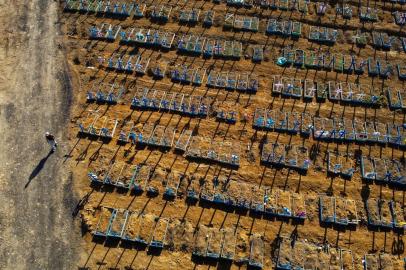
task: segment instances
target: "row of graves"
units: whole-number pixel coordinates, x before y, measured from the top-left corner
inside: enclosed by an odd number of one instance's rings
[[[313,51],[306,51],[301,49],[283,48],[280,57],[278,57],[276,62],[279,66],[312,69],[318,70],[333,71],[338,73],[342,73],[360,75],[366,72],[371,77],[379,77],[384,79],[388,79],[396,74],[400,80],[406,79],[406,65],[400,62],[396,63],[379,58],[368,57],[366,60],[353,55],[336,53],[324,53]]]
[[[152,171],[152,167],[146,164],[142,163],[135,165],[123,162],[101,161],[97,161],[92,166],[88,173],[88,177],[92,186],[100,186],[116,188],[119,191],[125,191],[135,195],[140,195],[145,192],[148,197],[157,197],[162,191],[162,198],[166,200],[174,200],[185,192],[186,196],[186,202],[191,205],[198,203],[203,206],[224,209],[228,211],[237,211],[240,213],[246,213],[249,211],[253,214],[270,218],[274,218],[304,222],[306,218],[306,206],[305,197],[298,193],[294,193],[278,189],[272,189],[264,186],[260,187],[256,185],[230,179],[225,176],[215,176],[202,179],[193,177],[187,178],[181,173],[176,171],[172,171],[163,175],[156,174]],[[180,186],[184,186],[187,184],[186,192],[180,190]]]
[[[293,221],[303,223],[307,217],[305,197],[298,193],[294,193],[278,189],[274,189],[264,186],[260,187],[256,185],[229,179],[228,177],[222,176],[215,176],[211,179],[207,179],[203,182],[199,179],[192,179],[187,189],[187,203],[194,204],[199,201],[199,205],[222,209],[229,211],[235,211],[241,214],[249,211],[250,215],[263,216],[270,219],[293,220]]]
[[[106,60],[107,64],[106,68],[109,70],[113,70],[119,72],[133,74],[140,76],[146,75],[151,59],[140,54],[136,55],[122,55],[114,54]],[[98,60],[101,65],[104,64],[105,60],[103,57],[99,57]]]
[[[255,233],[243,238],[241,236],[245,236],[244,232],[237,233],[234,227],[228,227],[220,228],[213,226],[208,226],[201,224],[194,228],[188,221],[182,222],[175,219],[163,218],[152,214],[107,207],[102,207],[94,212],[95,218],[98,219],[97,224],[92,232],[94,237],[106,241],[121,241],[128,244],[151,251],[160,251],[167,248],[183,248],[184,251],[191,250],[192,256],[197,259],[205,259],[213,261],[224,260],[222,261],[234,262],[240,265],[245,264],[252,267],[262,269],[264,265],[265,249],[263,236],[259,234]],[[180,239],[178,234],[182,232],[187,234],[186,239]],[[181,246],[178,242],[184,242]]]
[[[258,1],[252,0],[226,0],[226,5],[239,8],[243,7],[249,9],[253,7],[260,8],[265,10],[267,9],[285,11],[299,12],[305,14],[308,12],[309,5],[311,5],[310,1],[302,0],[262,0]],[[220,3],[220,1],[216,0],[217,2]]]
[[[351,249],[332,248],[329,244],[318,245],[302,240],[295,240],[288,236],[283,236],[278,239],[278,248],[276,251],[276,264],[275,269],[285,270],[302,269],[320,269],[343,270],[365,269],[364,270],[383,269],[400,270],[405,268],[405,261],[387,253],[366,254],[363,258],[362,262],[357,262]]]
[[[265,256],[265,245],[262,234],[254,233],[247,237],[242,238],[239,234],[235,232],[233,228],[225,228],[221,230],[215,227],[211,227],[203,225],[200,225],[197,230],[192,253],[192,257],[199,259],[203,259],[213,261],[221,260],[226,261],[233,262],[239,265],[246,265],[249,267],[253,267],[257,269],[263,269]],[[237,237],[239,241],[237,246]]]
[[[349,119],[337,117],[333,117],[329,118],[313,116],[307,113],[300,113],[293,111],[286,111],[274,109],[270,109],[256,108],[253,120],[253,128],[259,130],[274,131],[279,133],[298,134],[304,137],[313,136],[313,139],[323,141],[348,142],[362,144],[373,144],[388,145],[395,148],[401,148],[405,147],[405,129],[402,125],[398,125],[391,123],[386,124],[384,123]]]
[[[187,180],[184,175],[184,174],[177,171],[172,171],[162,174],[153,171],[152,166],[145,163],[140,163],[135,165],[124,162],[117,162],[105,160],[99,160],[89,169],[88,178],[93,187],[102,186],[105,188],[114,188],[119,192],[128,192],[135,196],[141,195],[144,193],[149,197],[155,197],[162,195],[162,199],[171,201],[177,198],[181,184]]]
[[[158,111],[175,113],[191,117],[205,118],[210,111],[211,105],[213,102],[211,98],[198,95],[189,95],[178,92],[170,92],[148,88],[138,87],[131,102],[131,108],[133,109],[145,111]]]
[[[102,24],[101,27],[92,26],[89,31],[89,36],[91,39],[95,39],[111,41],[115,41],[118,36],[120,36],[120,43],[164,50],[169,50],[174,48],[180,53],[198,56],[203,55],[204,58],[221,58],[238,60],[241,58],[243,50],[242,42],[231,40],[226,40],[217,38],[213,38],[190,34],[186,34],[176,35],[172,32],[160,31],[155,29],[133,28],[129,28],[122,31],[120,26],[113,26],[110,24]],[[253,55],[253,61],[261,61],[263,58],[263,47],[252,45]],[[259,49],[262,48],[262,55]]]
[[[406,188],[406,173],[404,165],[399,160],[395,159],[383,158],[367,156],[361,156],[360,162],[361,172],[361,176],[364,181],[372,183],[376,183],[382,185],[389,185],[395,187],[402,188]]]
[[[276,96],[280,96],[284,98],[294,98],[299,99],[303,98],[304,101],[313,101],[315,97],[317,102],[325,102],[327,99],[332,102],[339,102],[343,104],[350,104],[354,106],[375,107],[381,107],[384,102],[384,92],[369,84],[361,84],[339,81],[326,81],[328,82],[315,81],[308,79],[304,80],[297,78],[278,75],[274,75],[272,85],[272,94]],[[392,94],[393,98],[392,99],[403,97]],[[391,93],[388,93],[388,97],[390,97]],[[400,92],[399,90],[396,94]]]
[[[242,50],[242,42],[232,41],[225,42],[224,40],[196,35],[176,34],[172,32],[160,31],[156,29],[132,28],[122,29],[120,25],[115,25],[104,23],[99,26],[91,26],[89,30],[89,38],[113,42],[119,37],[121,43],[125,44],[152,47],[159,49],[167,50],[176,47],[179,52],[187,53],[197,55],[203,54],[206,58],[213,56],[235,58],[240,59]],[[402,37],[390,36],[386,33],[373,31],[370,38],[368,33],[364,32],[356,31],[353,37],[353,41],[359,46],[364,46],[368,44],[368,39],[371,39],[370,43],[375,49],[386,50],[402,50],[406,52],[406,38]],[[270,19],[267,23],[266,34],[298,39],[302,33],[302,23],[297,21],[276,19]],[[310,26],[308,40],[314,42],[330,45],[334,45],[339,35],[338,30],[326,27]],[[223,49],[225,51],[223,56],[222,54]],[[236,52],[232,53],[233,49]]]
[[[93,0],[66,0],[65,2],[64,11],[69,12],[78,12],[82,13],[95,14],[99,16],[114,17],[119,17],[124,18],[133,16],[136,17],[143,17],[146,5],[140,2],[138,3],[131,1]]]
[[[370,122],[341,118],[334,118],[312,117],[305,113],[286,112],[278,110],[270,110],[258,108],[255,113],[253,125],[254,129],[261,129],[278,132],[286,132],[292,134],[299,134],[305,137],[312,135],[314,140],[357,143],[362,144],[373,144],[388,145],[395,148],[405,148],[405,128],[391,123]],[[156,146],[170,149],[174,144],[175,131],[173,128],[147,123],[141,128],[136,127],[135,123],[127,122],[122,124],[121,130],[117,135],[119,143],[129,143]],[[97,113],[91,113],[78,123],[80,135],[95,139],[114,139],[119,120],[109,116],[102,116]],[[169,107],[172,111],[190,116],[205,117],[208,111],[208,106],[203,103],[203,98],[187,96],[185,101],[186,105],[180,102],[176,108],[174,103],[169,103]],[[205,144],[210,144],[209,139],[194,137],[188,145],[180,147],[174,146],[186,152],[186,156],[204,156],[209,159],[209,155],[201,154],[212,151],[205,148]],[[236,111],[217,108],[216,120],[235,123]],[[306,162],[301,158],[307,155],[307,151],[294,147],[291,151],[301,157],[295,161],[299,162],[291,166],[301,170],[307,170]],[[146,107],[141,98],[132,104],[134,109],[157,109],[163,104],[156,102],[154,106],[149,103],[150,107]],[[263,158],[266,164],[269,153],[265,151]],[[281,159],[281,163],[285,163],[285,155],[276,157]],[[237,165],[239,161],[237,157],[232,157]],[[222,143],[220,147],[225,148],[228,143]],[[273,155],[270,164],[274,164]],[[147,106],[150,101],[146,100]],[[184,132],[182,131],[181,138]]]
[[[141,2],[137,2],[121,0],[114,1],[108,0],[66,0],[64,10],[69,12],[94,13],[106,16],[129,17],[133,16],[137,18],[145,16],[144,12],[146,5]],[[258,8],[285,11],[296,11],[305,14],[308,12],[310,4],[311,6],[313,4],[305,0],[263,0],[259,1],[249,0],[228,0],[224,2],[229,6],[249,8],[248,9],[255,7]],[[321,2],[322,5],[315,3],[315,9],[320,10],[319,15],[324,14],[323,10],[326,11],[329,6]],[[360,8],[361,15],[365,15],[365,13],[373,13],[374,9],[365,7]],[[353,6],[344,5],[345,14],[351,14],[351,19]],[[148,7],[148,10],[151,10],[150,15],[152,18],[154,10],[156,14],[157,6],[153,5]],[[337,14],[342,13],[339,3],[337,6]],[[221,0],[214,0],[214,4],[220,4]]]
[[[168,22],[174,6],[166,4],[152,5],[147,6],[144,2],[97,0],[99,1],[89,0],[67,0],[63,9],[67,12],[78,12],[82,13],[95,14],[100,16],[126,18],[129,17],[136,18],[149,17],[152,21]],[[309,5],[314,5],[313,8],[318,16],[324,16],[331,6],[324,2],[319,2],[312,4],[308,1],[304,0],[273,0],[251,1],[230,0],[226,1],[227,5],[241,7],[250,8],[254,6],[264,9],[270,9],[284,11],[299,12],[303,14],[307,13],[309,9]],[[335,8],[336,15],[348,20],[352,18],[356,12],[361,22],[376,22],[379,20],[378,15],[378,9],[367,6],[358,6],[358,12],[354,11],[355,7],[344,3],[338,3]],[[257,25],[255,21],[259,19],[255,17],[237,16],[230,14],[235,16],[226,16],[225,24],[231,28],[239,30],[255,31]],[[192,9],[190,10],[180,10],[177,19],[182,23],[196,24],[199,21],[200,9]],[[401,26],[405,24],[405,19],[402,12],[398,11],[393,13],[396,24]],[[215,0],[214,3],[220,3],[220,0]]]
[[[401,203],[393,201],[389,201],[381,199],[369,198],[365,203],[365,207],[367,214],[367,219],[368,225],[371,229],[376,230],[386,231],[390,230],[399,231],[403,232],[406,226],[406,217],[405,213],[404,208]]]
[[[198,86],[204,85],[211,88],[219,88],[232,91],[236,90],[241,92],[254,93],[258,91],[259,83],[258,77],[255,73],[243,72],[227,72],[212,70],[208,72],[205,68],[197,67],[191,65],[179,64],[169,68],[167,63],[159,62],[152,64],[150,69],[148,69],[151,59],[140,55],[132,56],[133,55],[124,56],[114,55],[108,59],[106,68],[109,70],[114,70],[117,72],[122,72],[137,75],[135,76],[151,75],[155,79],[162,79],[167,76],[175,83]],[[99,57],[99,61],[102,65],[105,62],[103,57]],[[149,75],[147,71],[152,71]]]
[[[311,135],[313,123],[311,115],[306,113],[301,113],[293,111],[286,111],[275,109],[271,109],[257,108],[254,113],[253,124],[252,123],[253,128],[257,130],[274,131],[280,133],[296,134],[300,134],[306,137]]]
[[[117,137],[117,142],[121,144],[131,143],[140,147],[149,146],[168,150],[174,147],[176,151],[184,152],[186,157],[192,159],[209,162],[213,162],[222,164],[226,166],[239,167],[240,161],[240,146],[238,142],[226,141],[214,138],[210,138],[201,136],[192,136],[192,130],[182,130],[179,135],[177,140],[175,140],[176,129],[161,125],[157,125],[153,123],[146,123],[140,126],[130,122],[126,122],[117,136],[115,136],[118,120],[110,119],[106,116],[101,117],[97,114],[93,113],[79,123],[79,135],[91,138],[109,139],[110,140]]]
[[[394,36],[387,34],[389,33],[373,31],[370,33],[357,30],[352,37],[352,41],[359,47],[364,47],[369,43],[374,49],[378,50],[389,51],[389,50],[406,52],[406,39],[403,37]]]
[[[137,144],[142,147],[148,145],[152,147],[158,147],[166,149],[170,149],[174,145],[174,141],[176,130],[173,128],[160,125],[156,125],[153,123],[146,123],[140,127],[134,123],[124,121],[121,125],[121,131],[115,133],[118,126],[119,120],[105,116],[101,116],[97,113],[91,113],[79,123],[79,135],[88,137],[90,139],[102,139],[111,140],[116,137],[118,143],[122,144],[129,143]]]
[[[338,3],[335,7],[335,11],[336,15],[341,17],[346,20],[352,19],[354,14],[358,13],[358,18],[359,16],[360,21],[364,23],[368,22],[372,23],[380,21],[379,20],[378,14],[382,14],[382,10],[373,7],[367,6],[358,6],[358,12],[356,12],[356,7],[349,5],[346,3]],[[328,10],[332,8],[329,3],[323,2],[315,3],[316,14],[320,16],[325,16]],[[406,17],[404,12],[396,11],[391,13],[394,18],[394,23],[399,26],[405,25],[406,21]],[[404,3],[404,0],[398,1],[391,1],[392,3],[399,2]]]
[[[118,209],[107,207],[102,207],[96,211],[95,215],[98,216],[98,221],[96,226],[92,233],[95,238],[120,241],[136,245],[140,247],[146,247],[151,250],[162,250],[165,245],[167,237],[168,228],[170,221],[169,219],[156,216],[152,214],[145,213],[141,213],[137,211],[131,211],[124,209]]]
[[[349,142],[360,144],[370,144],[387,145],[396,148],[404,148],[406,143],[405,136],[405,129],[402,125],[398,125],[391,123],[386,124],[384,123],[367,121],[355,120],[343,118],[335,118],[313,117],[313,128],[312,126],[313,139],[322,141]]]
[[[132,109],[151,111],[159,111],[163,112],[176,113],[190,117],[206,118],[211,112],[214,112],[216,116],[216,120],[220,122],[225,122],[229,124],[235,124],[237,120],[237,112],[229,103],[219,103],[213,104],[214,102],[212,98],[198,95],[189,95],[176,92],[168,92],[161,90],[146,88],[138,88],[132,100],[131,105]]]
[[[175,149],[179,151],[184,151],[185,157],[189,159],[194,160],[201,162],[212,163],[214,162],[223,166],[237,168],[240,166],[240,155],[241,149],[240,142],[236,141],[223,140],[218,138],[210,138],[202,136],[192,136],[189,140],[189,144],[182,148]]]

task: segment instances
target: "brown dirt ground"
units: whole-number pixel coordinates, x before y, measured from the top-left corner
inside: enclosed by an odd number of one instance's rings
[[[403,234],[370,231],[365,225],[366,215],[362,200],[368,198],[392,199],[404,205],[404,192],[384,186],[368,185],[361,181],[359,167],[350,181],[327,177],[326,153],[336,149],[353,154],[357,151],[367,154],[386,157],[403,158],[404,152],[397,149],[361,145],[318,142],[297,136],[252,130],[252,119],[246,124],[240,121],[233,125],[215,122],[214,116],[199,120],[168,113],[131,110],[130,105],[134,88],[127,93],[119,104],[111,106],[86,103],[86,93],[96,80],[101,79],[105,82],[120,82],[126,85],[144,86],[186,93],[200,94],[212,97],[219,101],[227,101],[227,106],[233,103],[240,116],[245,114],[252,115],[257,107],[283,109],[288,111],[307,112],[313,115],[317,113],[325,117],[337,116],[374,121],[404,123],[404,113],[389,111],[386,107],[378,109],[345,106],[328,102],[322,104],[271,96],[271,75],[280,74],[318,80],[339,80],[355,82],[356,76],[329,72],[277,67],[274,61],[282,47],[291,44],[296,48],[329,50],[331,52],[354,53],[361,57],[375,56],[393,61],[402,61],[406,59],[404,52],[396,51],[385,52],[376,50],[369,44],[364,48],[359,48],[350,43],[349,32],[362,27],[357,16],[347,22],[335,16],[332,8],[325,17],[317,18],[312,4],[308,15],[302,16],[298,13],[254,9],[238,9],[205,1],[167,2],[174,7],[170,21],[163,25],[153,24],[148,18],[119,20],[74,13],[65,13],[64,24],[68,60],[75,78],[75,104],[72,115],[70,139],[73,147],[70,154],[76,189],[83,195],[92,192],[80,215],[84,218],[83,246],[86,252],[82,254],[79,266],[94,269],[209,269],[227,267],[238,269],[237,265],[229,266],[197,263],[191,260],[191,248],[194,240],[186,241],[187,249],[165,250],[158,256],[120,246],[109,246],[92,240],[90,230],[95,228],[94,209],[103,206],[136,210],[176,220],[184,219],[194,227],[202,224],[222,228],[237,226],[237,246],[240,240],[247,242],[250,234],[259,233],[265,241],[264,269],[271,269],[274,265],[271,259],[271,247],[277,235],[290,235],[296,231],[299,237],[317,245],[327,241],[333,246],[352,250],[356,269],[361,269],[363,254],[384,251],[400,259],[404,257],[404,250],[398,250],[399,243],[403,242]],[[90,166],[107,166],[111,159],[135,164],[145,161],[163,176],[170,170],[184,173],[188,177],[209,177],[219,174],[229,175],[234,180],[302,194],[307,198],[307,219],[303,225],[226,212],[218,209],[186,205],[184,194],[173,202],[168,202],[162,199],[163,190],[162,177],[155,179],[161,194],[156,198],[148,198],[145,194],[137,196],[106,189],[92,189],[86,175]],[[124,119],[144,123],[158,122],[162,125],[174,127],[179,132],[186,126],[200,135],[241,142],[241,158],[239,170],[233,170],[216,165],[203,164],[189,161],[179,154],[151,149],[136,150],[128,145],[118,146],[115,140],[109,143],[77,138],[77,122],[84,119],[89,111],[96,111],[100,114],[119,119],[121,124]],[[189,33],[240,40],[247,44],[261,44],[265,46],[265,61],[256,65],[248,58],[243,57],[238,61],[215,59],[178,55],[174,49],[166,53],[155,50],[121,45],[117,42],[89,41],[88,30],[91,25],[103,23],[119,24],[123,27],[157,28],[178,33]],[[216,70],[251,71],[259,76],[260,83],[259,90],[255,95],[203,87],[182,86],[171,82],[167,77],[160,81],[153,81],[151,76],[136,77],[132,75],[119,74],[99,67],[96,60],[98,56],[107,57],[113,53],[140,54],[151,58],[151,64],[157,60],[178,64],[187,63],[206,68],[212,67]],[[320,151],[306,176],[284,169],[278,170],[260,165],[260,142],[266,136],[271,140],[277,140],[282,143],[303,144],[310,149],[314,145],[319,145]],[[361,224],[354,230],[341,231],[330,228],[323,228],[319,225],[317,196],[320,192],[338,196],[343,196],[355,200]],[[296,41],[263,34],[268,16],[295,19],[304,22],[302,37]],[[221,18],[227,12],[261,17],[260,31],[255,33],[223,31]],[[179,10],[193,7],[205,10],[215,10],[217,19],[211,29],[203,28],[201,22],[193,27],[179,25],[175,20]],[[406,32],[393,24],[392,8],[401,9],[402,7],[377,2],[375,7],[379,8],[380,23],[368,23],[364,25],[366,31],[376,29],[403,36]],[[340,36],[337,43],[331,47],[310,42],[306,38],[309,25],[318,24],[340,29]],[[387,86],[404,87],[395,75],[391,80],[381,80],[363,75],[358,78],[361,83],[372,84],[376,87]],[[239,246],[235,253],[245,252],[243,246]]]

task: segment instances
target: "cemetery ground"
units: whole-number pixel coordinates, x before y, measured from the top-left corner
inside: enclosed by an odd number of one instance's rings
[[[75,205],[75,201],[72,189],[72,180],[63,162],[64,152],[68,151],[66,140],[66,126],[69,115],[71,88],[64,58],[59,26],[58,2],[41,0],[21,0],[17,1],[1,1],[0,6],[0,19],[2,38],[0,42],[0,120],[0,128],[2,136],[0,162],[0,269],[74,269],[76,256],[80,247],[79,237],[80,233],[79,225],[75,225],[71,213]],[[46,130],[54,133],[61,146],[55,154],[49,155],[49,147],[44,138]]]
[[[285,237],[310,245],[340,249],[340,265],[345,269],[363,269],[364,254],[388,254],[394,263],[393,269],[402,269],[395,265],[404,258],[404,233],[386,227],[384,221],[390,217],[389,199],[404,205],[404,191],[400,188],[366,181],[360,164],[361,156],[380,157],[404,161],[404,151],[395,145],[362,142],[362,138],[329,139],[305,134],[278,122],[257,128],[257,108],[272,111],[272,119],[279,119],[273,110],[282,111],[294,124],[306,112],[311,118],[342,119],[356,121],[403,124],[404,112],[390,110],[385,91],[379,91],[379,104],[372,106],[359,103],[333,101],[336,87],[324,101],[312,96],[310,101],[287,92],[278,94],[272,74],[304,80],[348,82],[370,86],[375,89],[402,89],[403,83],[394,72],[389,79],[375,76],[348,74],[338,67],[329,71],[307,68],[301,63],[283,67],[274,64],[286,46],[304,50],[347,54],[351,53],[362,59],[373,57],[396,63],[405,59],[402,49],[385,51],[375,49],[370,42],[365,46],[357,46],[353,41],[354,31],[363,28],[368,33],[377,30],[404,36],[404,30],[395,25],[389,7],[378,1],[376,7],[385,11],[379,14],[379,22],[361,23],[356,16],[347,21],[335,14],[334,6],[325,17],[315,15],[314,6],[304,15],[297,11],[231,7],[224,2],[198,1],[147,1],[144,15],[139,18],[114,16],[83,11],[61,9],[67,59],[71,71],[74,97],[68,135],[71,144],[66,159],[72,170],[74,188],[85,201],[79,212],[82,225],[84,251],[80,256],[79,267],[89,269],[244,269],[260,262],[263,269],[272,269],[282,261],[281,248]],[[232,56],[202,57],[202,53],[182,51],[178,46],[181,37],[198,35],[208,38],[221,38],[241,42],[243,49]],[[206,81],[212,71],[254,75],[259,89],[234,89],[218,83],[207,88]],[[303,159],[292,163],[264,162],[264,151],[273,141],[284,146],[281,155],[295,159],[302,148],[285,146],[304,146],[311,163],[310,168],[297,166]],[[303,31],[298,39],[279,35],[266,35],[267,21],[270,17],[303,22]],[[180,93],[180,103],[189,96],[209,98],[210,111],[198,114],[190,108],[167,109],[161,101],[170,96],[175,101],[174,93]],[[319,44],[307,38],[310,27],[319,24],[341,30],[334,45]],[[126,38],[146,40],[147,31],[138,35],[140,28],[176,34],[171,50],[165,50],[165,44],[151,46],[145,41],[129,42]],[[261,21],[257,31],[231,30],[224,20],[228,12],[238,16],[259,17]],[[329,151],[348,154],[353,173],[350,178],[328,170]],[[208,260],[209,254],[217,254],[223,238],[217,234],[234,231],[230,241],[235,241],[233,260]],[[357,221],[354,227],[336,218],[331,222],[319,215],[320,194],[337,197],[325,211]],[[191,139],[188,149],[175,149],[180,138],[187,130],[195,137],[204,138],[197,147],[207,154],[204,160],[198,158]],[[183,71],[182,64],[194,71],[203,70],[203,83],[193,83],[172,75]],[[172,8],[166,22],[151,20],[152,6],[166,5]],[[198,23],[185,23],[179,14],[194,8],[201,11]],[[250,202],[249,211],[229,206],[221,196],[228,196],[241,203]],[[161,234],[161,226],[165,227],[164,248],[158,252],[151,247],[159,242],[154,238]],[[265,47],[263,61],[252,61],[255,45]],[[216,12],[211,27],[203,26],[204,13],[211,10]],[[235,113],[237,121],[222,121],[219,110]],[[374,207],[378,198],[386,205],[385,211],[366,210],[366,206]],[[254,201],[258,207],[275,206],[277,212],[267,215],[264,210],[253,209]],[[138,179],[135,174],[143,165],[151,173]],[[189,201],[190,190],[199,194],[196,204]],[[352,267],[344,267],[348,253],[352,256]],[[286,257],[295,254],[309,260],[304,253],[288,251]],[[155,72],[157,67],[167,72],[162,78]],[[305,198],[305,209],[299,207],[300,198]],[[112,83],[120,87],[116,89],[104,86]],[[293,264],[301,259],[296,257],[288,260]],[[105,97],[95,96],[102,88]],[[238,183],[233,195],[231,190],[234,183]],[[143,88],[156,89],[146,93]],[[221,154],[215,157],[211,155],[213,151]],[[237,160],[229,153],[237,153]],[[379,225],[372,224],[378,218]],[[138,137],[131,137],[131,131]],[[347,2],[355,8],[355,3]],[[318,127],[314,124],[314,134]]]

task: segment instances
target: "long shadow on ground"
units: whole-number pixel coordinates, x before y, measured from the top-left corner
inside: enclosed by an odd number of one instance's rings
[[[52,154],[54,152],[50,151],[47,155],[47,156],[40,160],[40,161],[31,173],[29,177],[28,182],[26,183],[24,188],[26,189],[31,182],[40,172],[43,168],[47,160]]]

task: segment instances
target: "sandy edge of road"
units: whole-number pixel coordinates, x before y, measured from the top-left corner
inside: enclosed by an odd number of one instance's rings
[[[70,151],[68,126],[72,101],[72,79],[66,59],[62,41],[61,25],[58,2],[45,0],[5,0],[0,5],[0,30],[5,34],[0,43],[0,130],[3,139],[0,145],[0,269],[76,269],[80,252],[80,231],[79,222],[71,216],[78,202],[74,190],[73,181],[68,162],[64,163],[64,155]],[[60,144],[57,153],[49,154],[49,148],[44,139],[45,130],[55,134]]]

